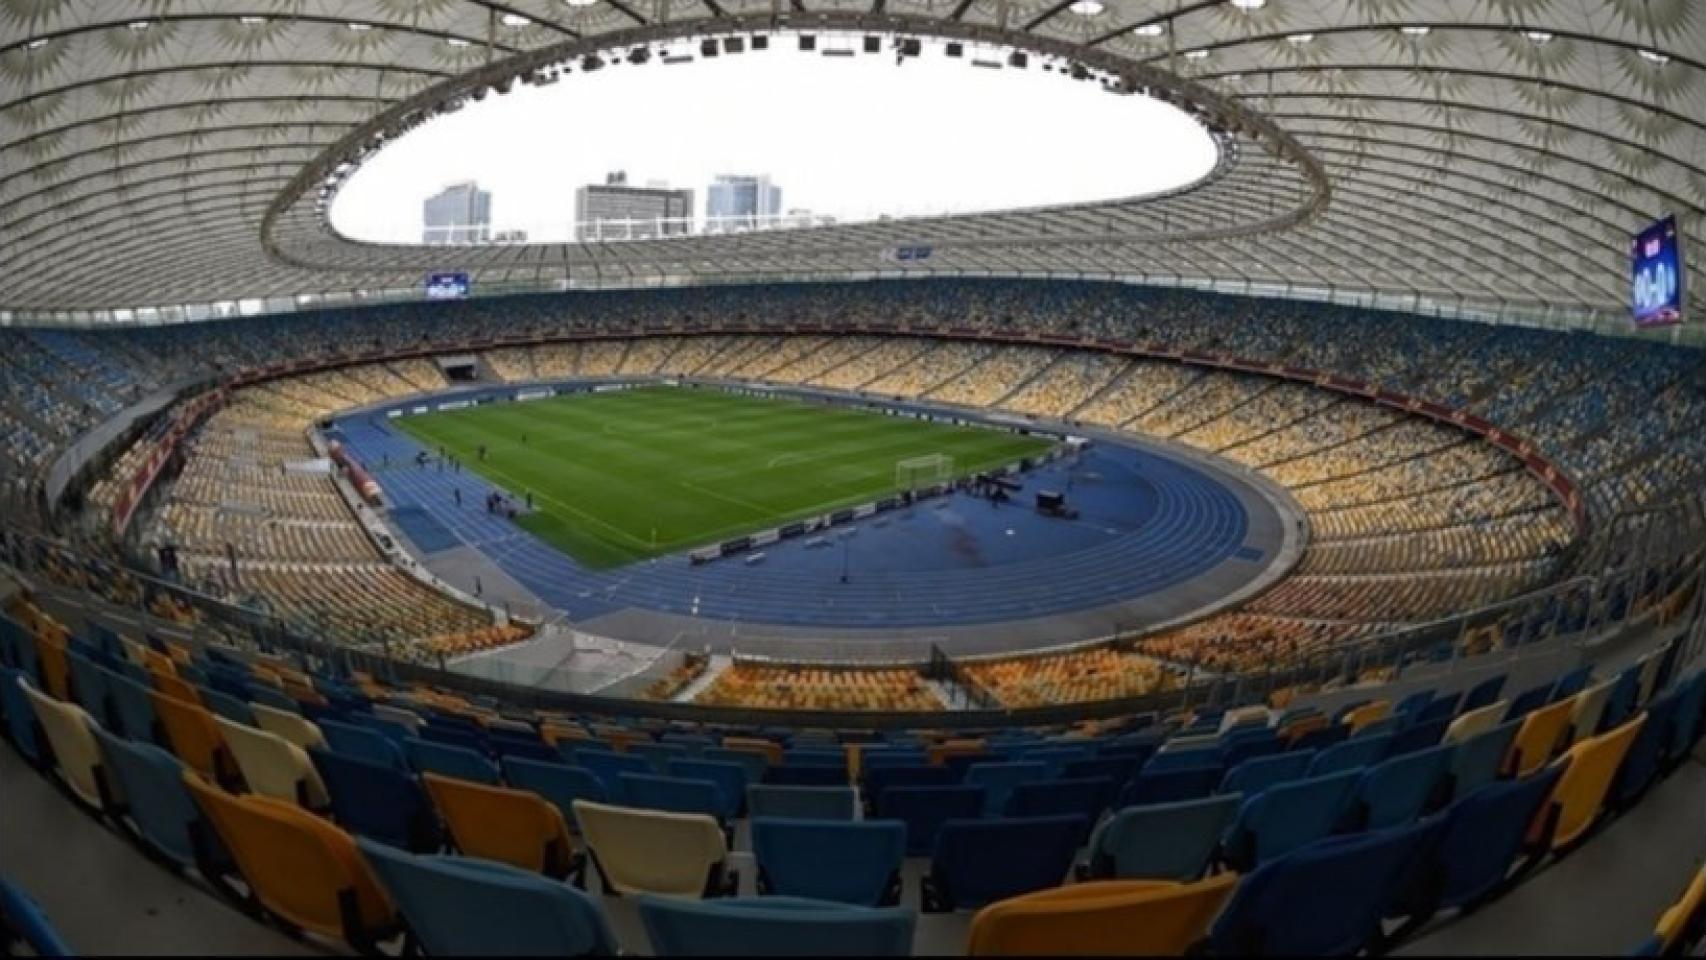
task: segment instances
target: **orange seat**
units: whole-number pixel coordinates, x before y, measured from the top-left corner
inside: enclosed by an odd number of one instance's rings
[[[444,820],[457,849],[465,855],[485,858],[558,878],[568,877],[578,866],[569,832],[559,808],[532,792],[491,786],[430,773],[423,775],[426,787]]]
[[[1508,776],[1527,777],[1538,771],[1552,759],[1566,735],[1575,704],[1575,697],[1570,697],[1532,711],[1525,716],[1507,755],[1505,763],[1505,771]]]
[[[759,753],[765,756],[769,764],[773,766],[780,765],[783,760],[783,750],[780,744],[765,739],[749,737],[724,737],[720,745],[725,749],[736,750]]]
[[[265,909],[287,923],[324,936],[341,939],[362,950],[395,929],[395,911],[350,835],[332,823],[287,802],[257,795],[237,796],[226,793],[191,772],[185,772],[184,783],[233,857],[242,879]]]
[[[237,779],[235,767],[230,758],[213,715],[198,704],[182,700],[157,691],[151,695],[155,711],[172,750],[187,766],[218,783],[232,783]]]
[[[1192,883],[1136,880],[1093,881],[1039,891],[991,904],[978,912],[971,925],[967,954],[977,956],[1181,956],[1205,939],[1208,929],[1237,884],[1237,874],[1225,873]]]
[[[150,671],[150,677],[155,690],[168,696],[190,703],[200,705],[201,699],[199,691],[195,685],[172,673]]]
[[[54,698],[63,701],[71,700],[69,663],[65,646],[63,642],[52,639],[46,633],[37,635],[34,639],[43,686]]]

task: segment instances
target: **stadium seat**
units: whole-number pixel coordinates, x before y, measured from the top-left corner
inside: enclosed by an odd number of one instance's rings
[[[108,672],[93,660],[76,653],[70,653],[68,659],[75,699],[102,727],[112,727],[116,725],[109,691]]]
[[[1359,768],[1274,786],[1245,802],[1224,840],[1225,857],[1234,869],[1245,872],[1305,845],[1329,837],[1341,822],[1354,797],[1363,773]]]
[[[1246,760],[1226,772],[1216,792],[1223,794],[1237,793],[1249,798],[1271,786],[1304,778],[1315,754],[1312,750],[1295,750],[1283,753]]]
[[[1454,796],[1463,797],[1498,779],[1511,752],[1511,746],[1523,721],[1512,721],[1486,730],[1454,745],[1455,752],[1452,761],[1452,776]]]
[[[749,782],[747,771],[742,765],[715,761],[677,758],[669,760],[666,770],[668,776],[710,781],[716,785],[719,795],[718,818],[730,821],[744,813],[747,786]]]
[[[1213,927],[1209,947],[1215,955],[1268,956],[1350,956],[1368,947],[1371,953],[1381,953],[1381,919],[1393,913],[1408,866],[1433,843],[1441,824],[1436,820],[1394,830],[1331,839],[1268,861],[1244,878]]]
[[[498,767],[479,751],[463,746],[410,737],[405,743],[404,750],[411,765],[417,772],[496,786],[502,782]]]
[[[578,821],[574,820],[573,803],[580,798],[604,803],[609,799],[602,782],[590,772],[580,768],[554,762],[543,762],[517,757],[505,757],[502,764],[505,778],[512,787],[535,792],[556,806],[572,831],[579,833]]]
[[[506,864],[463,857],[418,855],[360,838],[357,845],[401,915],[413,940],[430,956],[616,956],[617,943],[597,903],[579,890]]]
[[[39,731],[39,722],[36,717],[27,692],[34,686],[21,670],[8,669],[0,673],[0,708],[4,713],[8,738],[23,758],[33,765],[40,765],[45,759],[45,738]]]
[[[1465,694],[1460,710],[1460,715],[1487,707],[1498,702],[1506,681],[1506,676],[1501,674],[1478,683]]]
[[[621,793],[620,777],[624,773],[648,775],[652,769],[649,761],[639,756],[589,749],[574,749],[568,754],[570,764],[587,770],[599,779],[608,797],[619,797]]]
[[[952,787],[961,785],[961,774],[946,766],[933,766],[921,764],[898,764],[866,769],[863,779],[863,794],[872,810],[879,808],[887,791],[893,788],[920,787]]]
[[[1155,773],[1141,768],[1122,792],[1118,802],[1121,807],[1138,806],[1198,799],[1208,796],[1214,792],[1223,777],[1222,769],[1217,765]]]
[[[1679,687],[1683,692],[1677,707],[1671,738],[1666,746],[1665,757],[1667,763],[1674,765],[1681,762],[1696,745],[1700,737],[1703,723],[1706,719],[1706,670],[1702,670],[1679,682]]]
[[[1189,883],[1149,880],[1104,880],[1042,890],[990,904],[978,912],[971,925],[966,953],[973,956],[1183,956],[1199,945],[1237,883],[1237,875],[1228,873]]]
[[[305,750],[327,747],[325,737],[317,725],[298,714],[252,702],[251,706],[258,728],[282,738]]]
[[[290,925],[345,942],[365,952],[372,952],[374,942],[394,934],[397,917],[350,834],[293,804],[266,797],[229,795],[191,771],[185,773],[185,785],[231,855],[245,885],[263,908]]]
[[[1651,956],[1680,956],[1695,949],[1706,934],[1706,866],[1697,871],[1679,899],[1665,910],[1655,925]]]
[[[773,767],[764,754],[750,750],[740,750],[718,747],[708,747],[700,752],[698,759],[710,762],[729,763],[743,767],[748,783],[777,782],[771,776],[792,765],[784,764]],[[847,783],[845,758],[838,758],[838,783]]]
[[[1031,761],[975,762],[965,770],[961,782],[967,786],[982,787],[986,792],[985,816],[998,816],[1007,809],[1007,799],[1018,784],[1044,779],[1047,773],[1047,764]]]
[[[20,687],[29,699],[40,729],[52,751],[52,757],[60,780],[70,792],[91,809],[98,811],[103,808],[101,758],[99,748],[91,730],[92,725],[88,713],[76,704],[56,700],[28,685]]]
[[[1600,714],[1599,723],[1593,734],[1603,733],[1621,725],[1634,715],[1638,709],[1641,679],[1641,664],[1634,664],[1622,671],[1612,682],[1612,689]]]
[[[415,777],[392,767],[349,757],[331,750],[315,748],[309,754],[329,793],[334,817],[339,824],[353,833],[416,852],[435,852],[442,844],[442,833],[431,800]]]
[[[1359,770],[1371,766],[1384,758],[1390,747],[1391,735],[1383,734],[1349,739],[1320,751],[1313,759],[1308,770],[1308,776],[1318,777],[1346,771]]]
[[[1548,682],[1524,691],[1508,701],[1506,711],[1501,722],[1507,722],[1524,718],[1533,711],[1554,701],[1552,695],[1556,683]]]
[[[645,758],[652,767],[652,772],[658,775],[669,775],[668,766],[671,760],[688,758],[689,752],[686,747],[678,744],[659,742],[649,742],[647,743],[635,743],[629,746],[627,753]]]
[[[1119,811],[1099,826],[1091,838],[1086,874],[1092,879],[1146,879],[1188,882],[1201,877],[1243,803],[1243,795],[1232,793],[1202,799],[1127,808]]]
[[[1501,725],[1507,708],[1504,702],[1500,701],[1476,709],[1463,712],[1456,717],[1448,728],[1441,742],[1448,744],[1458,744]]]
[[[1639,715],[1620,727],[1575,745],[1558,761],[1566,766],[1544,810],[1531,827],[1529,838],[1531,843],[1544,844],[1554,851],[1560,851],[1573,846],[1586,836],[1599,817],[1611,790],[1614,778],[1629,749],[1645,725],[1645,715]]]
[[[906,826],[894,821],[864,821],[753,818],[751,825],[751,842],[758,873],[758,892],[868,906],[897,904],[900,894],[900,868],[906,852]]]
[[[220,732],[249,791],[298,804],[314,811],[325,811],[330,805],[330,799],[325,786],[306,751],[276,735],[217,716]]]
[[[1608,798],[1615,809],[1624,809],[1633,804],[1653,783],[1664,765],[1665,755],[1674,734],[1677,715],[1685,690],[1673,689],[1649,702],[1643,713],[1644,718],[1640,731],[1630,744],[1618,768]]]
[[[1061,770],[1060,779],[1083,779],[1104,778],[1112,782],[1116,789],[1123,786],[1138,769],[1139,763],[1137,757],[1125,756],[1098,756],[1068,761]]]
[[[1082,830],[1081,819],[1073,815],[1022,819],[951,820],[942,825],[924,883],[922,901],[925,912],[939,912],[978,907],[1013,896],[1061,885],[1071,867],[1078,848],[1077,838]]]
[[[649,811],[576,800],[574,806],[575,816],[607,892],[625,894],[644,892],[683,897],[732,895],[739,877],[725,868],[727,848],[725,837],[715,819],[704,815]]]
[[[549,801],[530,791],[505,788],[428,773],[421,778],[443,820],[455,849],[464,855],[485,858],[555,878],[578,877],[579,861],[562,815]]]
[[[875,815],[879,818],[904,822],[907,830],[907,853],[914,855],[926,855],[932,852],[940,826],[949,820],[979,818],[984,814],[985,796],[982,787],[954,786],[897,786],[885,790],[876,804]]]
[[[1407,825],[1444,801],[1444,788],[1448,788],[1453,756],[1456,748],[1445,745],[1383,761],[1365,771],[1358,786],[1354,803],[1354,820],[1359,828],[1373,830]]]
[[[1115,784],[1106,778],[1072,779],[1019,784],[1013,790],[1005,812],[1006,816],[1019,818],[1058,815],[1078,815],[1084,820],[1084,832],[1079,839],[1080,844],[1088,840],[1089,832],[1112,803]]]
[[[255,722],[252,710],[248,703],[217,689],[203,688],[198,691],[198,697],[202,705],[217,718],[223,718],[251,727]]]
[[[766,784],[752,784],[747,789],[747,805],[750,816],[755,821],[760,818],[778,819],[783,818],[817,820],[856,820],[858,813],[857,795],[851,787],[790,786]]]
[[[70,957],[77,956],[39,905],[20,888],[4,877],[0,877],[0,954],[15,956],[14,942],[21,941],[29,948],[29,955],[45,957]]]
[[[617,797],[621,805],[654,810],[703,814],[717,819],[720,824],[727,826],[729,819],[724,812],[726,805],[717,784],[710,780],[689,778],[622,773],[619,778],[620,787]]]
[[[104,774],[109,787],[114,822],[121,822],[120,814],[127,814],[137,837],[149,851],[181,869],[193,866],[196,860],[196,841],[192,834],[192,826],[201,820],[201,815],[184,784],[185,768],[181,761],[165,750],[150,744],[126,740],[96,727],[94,733],[101,750]],[[205,855],[212,859],[219,859],[209,850]]]
[[[639,900],[639,914],[652,949],[656,956],[910,956],[916,915],[906,907],[866,908],[787,897],[742,898],[713,901],[684,901],[647,895]]]
[[[202,706],[156,692],[151,700],[170,749],[190,768],[217,783],[226,784],[235,782],[238,776],[222,738],[212,713]]]
[[[324,739],[327,747],[338,754],[368,763],[387,766],[401,773],[414,773],[402,748],[378,730],[354,724],[325,719],[315,723]]]
[[[1554,757],[1567,734],[1569,721],[1574,707],[1573,698],[1542,706],[1522,716],[1521,723],[1506,759],[1504,770],[1506,775],[1527,777],[1536,772]]]

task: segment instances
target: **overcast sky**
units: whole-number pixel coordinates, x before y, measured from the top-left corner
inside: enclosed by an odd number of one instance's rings
[[[1098,200],[1172,188],[1204,175],[1215,161],[1212,142],[1196,123],[1171,107],[1141,97],[1106,94],[1097,83],[1042,70],[1035,56],[1027,70],[975,68],[972,59],[1006,60],[1005,53],[967,48],[964,59],[949,59],[935,42],[897,68],[893,53],[839,57],[799,52],[794,37],[773,37],[770,50],[676,64],[622,65],[584,74],[577,69],[552,86],[515,88],[422,126],[366,163],[339,195],[332,209],[333,223],[349,236],[376,241],[419,242],[422,200],[450,182],[472,178],[493,192],[493,229],[524,229],[535,242],[567,239],[576,186],[603,182],[607,170],[627,170],[630,185],[658,181],[695,190],[695,215],[703,216],[706,184],[719,173],[768,173],[783,190],[783,206],[850,220]],[[857,38],[819,37],[819,45],[855,46]]]

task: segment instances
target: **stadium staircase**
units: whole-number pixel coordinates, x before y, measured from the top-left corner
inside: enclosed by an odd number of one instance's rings
[[[1204,371],[1193,369],[1190,376],[1184,379],[1180,386],[1176,389],[1159,398],[1157,402],[1136,412],[1118,425],[1121,429],[1130,429],[1130,425],[1144,417],[1170,403],[1181,394],[1190,389],[1204,376]]]
[[[1074,351],[1061,350],[1057,352],[1053,359],[1039,369],[1031,376],[1020,381],[1011,389],[986,406],[992,409],[1003,409],[1010,400],[1024,391],[1032,384],[1049,375],[1059,366],[1070,359],[1077,359]]]
[[[726,654],[713,654],[709,659],[705,670],[670,698],[672,702],[691,703],[715,682],[718,676],[733,665],[733,658]]]
[[[1071,421],[1080,416],[1084,411],[1093,407],[1105,397],[1122,388],[1125,383],[1135,375],[1140,368],[1139,364],[1129,363],[1118,374],[1076,406],[1066,413],[1063,419]]]

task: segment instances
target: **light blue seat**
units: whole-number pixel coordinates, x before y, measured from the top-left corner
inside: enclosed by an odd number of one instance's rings
[[[747,788],[748,812],[754,820],[762,817],[775,819],[781,818],[848,821],[857,819],[857,795],[852,787],[831,787],[754,784]]]
[[[740,750],[721,747],[710,747],[700,751],[699,758],[706,761],[736,764],[746,771],[747,783],[756,783],[764,781],[770,765],[768,760],[764,754],[750,750]],[[841,766],[845,770],[845,759],[841,758]]]
[[[190,824],[201,822],[201,812],[183,784],[185,767],[174,755],[159,747],[120,738],[96,726],[93,730],[101,751],[103,774],[107,779],[119,805],[129,816],[138,836],[148,849],[179,867],[193,866],[197,858]],[[204,830],[203,841],[217,842],[216,831]]]
[[[603,782],[607,796],[621,797],[620,777],[624,773],[649,775],[653,772],[649,761],[640,756],[593,749],[576,749],[572,751],[573,765],[586,769]]]
[[[112,718],[117,726],[113,732],[131,740],[155,744],[158,723],[150,688],[132,679],[109,671],[106,676],[108,693],[112,708]]]
[[[1438,841],[1423,859],[1412,869],[1401,911],[1419,925],[1439,910],[1471,906],[1503,890],[1518,856],[1526,849],[1529,831],[1565,769],[1560,764],[1549,764],[1527,779],[1493,782],[1456,801],[1442,815],[1443,825]]]
[[[651,764],[653,772],[659,775],[669,775],[668,767],[671,760],[687,758],[690,751],[683,745],[664,742],[630,744],[627,750],[628,754],[643,757]]]
[[[868,908],[785,897],[738,898],[692,901],[645,895],[639,899],[638,910],[655,956],[910,956],[916,915],[909,907]]]
[[[351,723],[329,719],[320,719],[317,724],[330,750],[340,755],[368,763],[385,766],[402,773],[412,773],[409,762],[402,749],[379,731]]]
[[[501,777],[498,767],[484,755],[467,747],[410,737],[405,743],[405,749],[411,766],[420,773],[431,773],[488,785],[500,785]]]
[[[1415,820],[1442,798],[1441,791],[1447,783],[1455,748],[1448,745],[1418,751],[1381,762],[1363,773],[1355,801],[1357,824],[1364,829],[1382,829],[1405,825]]]
[[[751,825],[753,854],[759,870],[759,892],[868,906],[897,903],[900,891],[900,868],[906,853],[906,826],[898,821],[864,821],[753,818]]]
[[[27,944],[33,955],[47,957],[76,957],[39,905],[20,888],[4,878],[0,878],[0,946],[6,946],[8,955],[11,953],[8,942],[13,934]]]
[[[711,781],[718,787],[720,800],[718,816],[724,820],[733,820],[743,812],[748,780],[746,768],[741,765],[709,760],[678,758],[669,761],[666,772],[669,776]]]
[[[1498,779],[1506,757],[1521,725],[1521,720],[1515,720],[1485,731],[1459,744],[1452,760],[1452,772],[1455,797],[1461,798]]]
[[[1200,878],[1245,799],[1234,792],[1201,799],[1124,808],[1105,821],[1093,835],[1089,845],[1088,872],[1092,879],[1148,879],[1187,882]]]
[[[1225,840],[1227,859],[1242,872],[1318,840],[1331,836],[1351,802],[1362,775],[1361,770],[1348,770],[1275,786],[1245,801]]]
[[[1056,815],[1076,815],[1083,818],[1083,832],[1079,838],[1080,843],[1087,841],[1091,830],[1114,800],[1115,786],[1112,781],[1105,778],[1087,778],[1070,780],[1055,780],[1021,784],[1015,787],[1010,797],[1005,814],[1010,817],[1038,817]]]
[[[256,725],[253,712],[248,703],[234,696],[215,689],[203,687],[198,692],[203,706],[215,714],[233,722],[252,727]]]
[[[705,814],[726,823],[720,813],[724,806],[719,788],[714,782],[707,780],[622,772],[619,776],[618,800],[624,806],[678,813]]]
[[[578,889],[508,865],[487,860],[452,856],[416,855],[359,837],[357,845],[420,944],[430,956],[615,956],[618,947],[598,904]]]
[[[8,738],[23,757],[32,764],[41,764],[46,758],[43,741],[38,735],[38,723],[23,685],[35,686],[20,669],[7,669],[0,672],[0,710],[4,715]]]
[[[986,790],[986,816],[998,816],[1006,809],[1008,798],[1018,784],[1045,779],[1047,775],[1047,765],[1041,762],[1020,761],[995,763],[974,763],[967,768],[962,781],[966,786],[980,786]]]
[[[102,726],[109,726],[113,724],[106,671],[92,660],[72,651],[67,657],[71,681],[77,702]]]
[[[1271,786],[1304,778],[1314,757],[1314,751],[1302,750],[1264,756],[1247,760],[1228,771],[1218,787],[1217,793],[1240,793],[1247,798],[1254,796]]]
[[[510,786],[539,794],[559,809],[569,827],[578,833],[579,828],[572,804],[577,798],[605,804],[611,798],[602,781],[589,771],[561,763],[539,761],[512,756],[503,758],[502,766],[506,780]]]
[[[1385,758],[1389,750],[1392,737],[1388,733],[1369,737],[1354,737],[1320,751],[1312,762],[1308,771],[1309,776],[1316,777],[1349,770],[1358,770],[1371,766]]]

